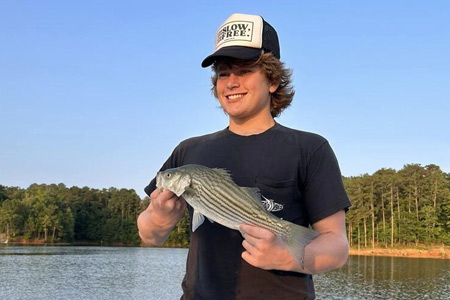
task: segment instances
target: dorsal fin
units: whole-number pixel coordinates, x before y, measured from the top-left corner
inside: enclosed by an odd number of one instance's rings
[[[255,187],[242,187],[243,190],[251,196],[251,197],[256,199],[256,200],[260,201],[261,197],[261,193],[259,188]]]
[[[259,188],[255,187],[242,187],[238,186],[244,193],[248,194],[251,198],[255,199],[257,203],[261,205],[263,208],[263,204],[261,202],[261,193]],[[235,185],[237,185],[236,184],[232,178],[231,174],[228,170],[221,168],[213,168],[212,170],[224,180],[229,181]]]
[[[221,168],[212,168],[214,169],[210,169],[219,175],[219,176],[223,177],[224,180],[231,181],[234,183],[233,179],[232,178],[231,174],[228,170]]]
[[[264,209],[264,206],[262,202],[261,201],[261,196],[262,196],[259,188],[255,187],[241,187],[242,191],[247,194],[252,198],[254,199],[255,203],[256,203]]]

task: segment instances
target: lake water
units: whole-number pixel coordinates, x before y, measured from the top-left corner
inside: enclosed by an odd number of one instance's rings
[[[126,247],[15,247],[0,247],[0,299],[16,300],[21,299],[61,299],[70,300],[93,299],[136,299],[169,300],[179,299],[181,292],[180,284],[183,278],[187,249],[174,249]],[[450,260],[352,256],[342,269],[315,276],[317,299],[450,299]]]

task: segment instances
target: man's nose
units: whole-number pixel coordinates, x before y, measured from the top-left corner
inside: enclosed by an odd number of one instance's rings
[[[227,86],[228,89],[232,89],[235,88],[239,86],[239,77],[235,75],[235,74],[231,72],[229,75],[228,79]]]

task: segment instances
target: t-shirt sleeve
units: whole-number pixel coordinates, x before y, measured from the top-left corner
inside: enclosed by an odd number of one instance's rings
[[[335,155],[331,147],[328,142],[324,142],[312,155],[306,166],[306,175],[304,191],[304,195],[305,205],[310,219],[310,223],[312,224],[333,214],[343,209],[346,211],[351,204],[348,197],[343,184],[341,172]]]
[[[163,171],[167,169],[174,168],[180,166],[179,160],[180,154],[179,156],[180,149],[180,145],[178,145],[174,150],[170,156],[163,165],[160,169],[159,171]],[[149,196],[156,188],[156,177],[154,177],[150,182],[144,189],[145,193]]]
[[[145,193],[150,197],[150,195],[156,188],[156,178],[153,178],[150,182],[144,189]]]

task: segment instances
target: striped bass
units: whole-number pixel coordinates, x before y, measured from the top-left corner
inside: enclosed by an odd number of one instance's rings
[[[186,165],[181,167],[158,172],[156,179],[156,186],[161,191],[168,190],[181,197],[194,209],[192,224],[193,232],[203,223],[206,217],[209,221],[218,223],[231,229],[239,230],[239,225],[246,224],[258,226],[269,230],[279,237],[284,241],[293,257],[299,265],[303,267],[303,258],[306,245],[313,239],[319,235],[316,231],[279,218],[264,209],[261,199],[261,195],[258,188],[241,187],[235,184],[229,172],[224,169],[214,169],[199,165]]]

